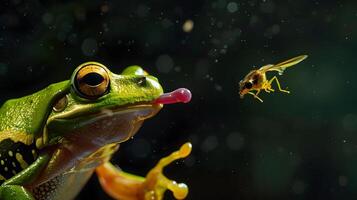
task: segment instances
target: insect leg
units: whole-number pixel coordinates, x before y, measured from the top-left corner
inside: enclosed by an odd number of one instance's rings
[[[281,87],[277,77],[275,76],[269,81],[269,85],[270,84],[275,80],[277,84],[279,91],[287,93],[290,93],[290,91],[281,89]]]
[[[250,94],[254,96],[254,98],[258,99],[261,103],[262,102],[264,101],[256,95],[259,94],[260,90],[258,90],[257,94],[255,94],[252,92],[248,92],[248,94]]]
[[[268,93],[272,92],[276,91],[275,90],[271,88],[271,82],[269,81],[264,81],[264,83],[262,85],[261,89],[265,89],[263,90]]]
[[[269,87],[265,88],[264,87],[265,92],[270,93],[270,92],[274,92],[275,90],[271,88],[267,88]]]
[[[260,89],[258,89],[255,95],[256,96],[258,96],[259,92],[260,94]]]

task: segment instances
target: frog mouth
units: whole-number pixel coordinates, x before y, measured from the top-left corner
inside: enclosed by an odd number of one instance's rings
[[[185,88],[180,88],[171,92],[162,94],[157,98],[152,101],[148,102],[142,102],[134,104],[123,106],[109,108],[105,109],[101,109],[95,112],[91,113],[85,113],[86,108],[83,111],[79,110],[69,112],[58,115],[56,117],[50,118],[47,122],[47,127],[51,129],[52,128],[56,130],[63,130],[64,132],[68,132],[73,129],[79,128],[86,125],[94,123],[103,119],[118,118],[127,118],[127,124],[130,120],[133,121],[142,121],[153,116],[160,111],[164,104],[184,103],[188,103],[191,99],[192,96],[190,91]]]
[[[161,94],[158,98],[153,101],[149,103],[140,103],[127,106],[125,108],[121,107],[119,107],[116,109],[111,110],[107,110],[105,109],[101,110],[100,114],[95,115],[99,116],[122,115],[128,113],[138,112],[141,115],[137,118],[141,120],[143,120],[151,117],[155,115],[162,107],[162,105],[166,104],[183,103],[189,103],[192,97],[191,91],[185,88],[180,88],[170,92]]]
[[[125,107],[121,106],[115,109],[110,110],[104,109],[102,109],[99,115],[99,116],[103,115],[122,114],[129,113],[141,110],[151,110],[152,114],[144,114],[141,119],[145,119],[150,117],[156,114],[162,107],[162,105],[166,104],[185,103],[189,103],[192,97],[191,91],[185,88],[180,88],[170,92],[161,94],[158,98],[151,102],[138,103],[136,104],[128,105]],[[93,115],[97,115],[99,114],[95,114]]]

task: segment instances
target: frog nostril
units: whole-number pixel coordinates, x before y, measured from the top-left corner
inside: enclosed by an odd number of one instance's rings
[[[141,86],[145,86],[147,83],[147,78],[145,77],[139,77],[137,80],[137,84]]]

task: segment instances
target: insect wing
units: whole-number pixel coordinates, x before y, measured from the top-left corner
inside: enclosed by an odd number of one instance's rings
[[[273,65],[266,65],[260,68],[259,70],[263,72],[272,71],[276,71],[281,75],[287,67],[289,67],[297,64],[307,58],[307,55],[301,55],[280,63]]]

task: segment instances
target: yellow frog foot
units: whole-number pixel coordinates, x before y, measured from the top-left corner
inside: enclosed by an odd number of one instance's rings
[[[182,183],[177,183],[176,181],[168,179],[163,173],[164,168],[171,163],[179,159],[187,157],[190,153],[192,149],[191,143],[184,143],[179,150],[172,153],[168,156],[161,159],[157,164],[157,165],[150,170],[145,178],[127,173],[117,168],[108,162],[96,168],[96,171],[100,182],[104,190],[111,196],[116,199],[127,200],[159,200],[163,199],[164,193],[167,189],[171,191],[176,199],[184,199],[188,193],[188,188],[186,184]]]

